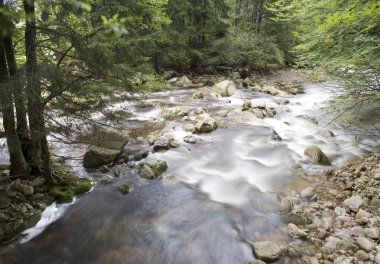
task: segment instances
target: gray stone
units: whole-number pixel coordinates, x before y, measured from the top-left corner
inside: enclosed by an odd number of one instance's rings
[[[313,145],[305,149],[304,154],[310,158],[315,162],[321,165],[331,165],[331,164],[328,158],[318,146]]]
[[[120,185],[116,188],[124,195],[128,194],[130,192],[130,188],[128,184],[124,184]]]
[[[185,124],[184,123],[183,128],[184,131],[194,133],[195,131],[195,126],[192,124]]]
[[[235,92],[236,90],[236,86],[234,82],[232,81],[226,80],[216,84],[212,87],[212,91],[215,93],[219,94],[223,97],[228,97],[232,96]]]
[[[266,263],[260,260],[252,260],[254,261],[249,261],[248,264],[266,264]]]
[[[196,108],[193,112],[194,114],[195,115],[200,115],[206,113],[207,113],[208,109],[207,111],[207,108],[201,107]]]
[[[366,223],[371,216],[371,214],[364,210],[360,209],[359,208],[359,212],[356,214],[355,219],[357,223],[361,224]]]
[[[281,250],[279,246],[275,243],[271,241],[265,241],[261,242],[257,242],[253,243],[253,250],[258,259],[263,260],[261,261],[273,262],[279,259],[281,254]]]
[[[204,97],[203,93],[201,92],[197,92],[193,94],[192,99],[203,99]]]
[[[250,100],[244,100],[242,108],[242,111],[247,111],[251,110],[252,105]]]
[[[374,174],[374,179],[380,181],[380,168],[376,168],[378,169],[375,169]]]
[[[375,259],[376,264],[380,264],[380,253],[377,253]]]
[[[228,111],[226,110],[218,110],[220,111],[216,112],[216,115],[223,117],[226,117],[228,115]]]
[[[322,250],[322,253],[329,254],[330,254],[336,251],[337,247],[337,244],[343,241],[338,238],[334,237],[328,237],[326,242],[323,246],[321,250]]]
[[[171,146],[172,138],[168,136],[165,136],[157,138],[153,145],[153,151],[156,152],[164,150],[167,150],[171,148]]]
[[[190,135],[186,136],[185,136],[183,140],[184,140],[184,142],[192,144],[195,144],[197,141],[195,137]]]
[[[121,150],[129,141],[129,133],[126,131],[120,131],[108,128],[109,129],[101,129],[95,133],[92,137],[90,137],[89,141],[92,145],[100,147],[106,149]]]
[[[355,252],[359,250],[359,247],[353,243],[348,241],[342,240],[339,242],[338,242],[336,246],[338,250],[343,250],[347,252],[350,251]]]
[[[290,235],[294,237],[298,237],[302,239],[306,239],[308,235],[307,234],[306,232],[294,224],[293,223],[289,223],[288,226],[288,231]]]
[[[375,246],[375,244],[366,238],[364,237],[358,237],[357,242],[360,248],[366,251],[366,252],[370,252]]]
[[[209,133],[213,131],[217,128],[217,124],[215,120],[216,119],[210,118],[205,118],[205,119],[198,121],[195,126],[195,131],[198,133]]]
[[[366,228],[365,230],[365,234],[368,238],[375,239],[375,240],[379,238],[379,228],[371,227],[373,228]]]
[[[303,189],[300,194],[301,197],[304,198],[310,198],[314,193],[314,188],[312,187],[308,187],[310,188]]]
[[[365,261],[369,260],[369,256],[367,252],[363,250],[358,250],[355,255],[355,256],[358,260]]]
[[[154,179],[160,177],[167,169],[167,165],[166,161],[160,160],[158,160],[155,164],[151,164],[146,162],[143,162],[139,164],[139,173],[140,177],[148,179]]]
[[[149,151],[147,150],[141,150],[137,152],[136,152],[133,157],[134,162],[135,161],[139,161],[145,158],[149,155]]]
[[[345,209],[340,207],[336,207],[334,210],[335,215],[338,216],[344,216],[346,215],[346,211]]]
[[[251,107],[253,108],[264,109],[266,108],[266,102],[263,100],[253,100],[251,103]]]
[[[281,91],[272,86],[265,85],[260,89],[264,92],[272,95],[278,95],[280,92]]]
[[[120,153],[122,151],[118,150],[110,149],[106,149],[101,147],[93,146],[89,146],[84,156],[83,161],[83,166],[88,169],[92,168],[96,168],[102,165],[106,165],[112,163]]]
[[[192,83],[189,78],[185,75],[181,77],[176,81],[173,83],[177,86],[181,86],[184,87],[192,84]]]
[[[10,199],[6,197],[0,197],[0,209],[3,209],[9,207],[11,203],[11,199]]]
[[[349,230],[351,230],[351,235],[354,236],[358,237],[366,235],[365,234],[364,229],[360,226],[356,226],[354,227],[353,227]]]
[[[344,200],[343,205],[351,210],[355,212],[358,212],[361,206],[363,206],[363,200],[360,196],[356,195]]]
[[[42,186],[45,182],[45,178],[41,177],[36,177],[38,178],[33,179],[30,184],[30,185],[34,187],[38,187]]]

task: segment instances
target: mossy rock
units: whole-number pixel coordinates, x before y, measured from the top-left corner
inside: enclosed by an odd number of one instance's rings
[[[67,185],[65,184],[52,186],[50,190],[50,194],[55,197],[56,201],[60,203],[68,203],[72,202],[74,197],[78,195],[80,195],[87,192],[92,189],[92,184],[90,180],[86,179],[81,179],[76,182],[72,182]]]
[[[140,177],[148,179],[154,179],[159,177],[166,171],[168,167],[166,161],[160,160],[159,160],[155,163],[157,164],[152,164],[145,162],[140,163],[139,166],[139,173]]]
[[[305,149],[304,154],[309,157],[315,162],[321,165],[325,165],[330,166],[331,164],[328,158],[318,146],[313,145]]]
[[[55,184],[50,187],[50,194],[55,198],[57,202],[62,203],[66,203],[71,202],[75,196],[80,195],[92,189],[92,182],[88,179],[79,177],[75,172],[71,170],[67,167],[63,165],[57,164],[53,164],[53,170],[56,175],[58,175],[59,181]]]
[[[130,188],[128,184],[124,184],[120,185],[116,188],[124,195],[128,194],[130,192]]]

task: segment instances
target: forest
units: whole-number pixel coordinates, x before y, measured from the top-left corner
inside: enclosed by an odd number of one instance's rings
[[[0,0],[0,219],[0,240],[5,246],[0,251],[0,263],[22,263],[37,255],[35,263],[58,263],[49,258],[61,257],[64,263],[77,263],[82,253],[72,250],[72,254],[56,253],[53,243],[38,236],[25,244],[20,242],[20,233],[42,222],[41,214],[54,206],[64,215],[58,221],[80,226],[74,212],[87,211],[86,221],[97,217],[88,211],[98,203],[102,210],[103,224],[90,231],[87,238],[98,241],[99,253],[84,254],[85,263],[211,263],[217,260],[226,263],[361,263],[380,263],[379,210],[380,169],[379,165],[380,127],[380,3],[375,0],[112,0],[56,0]],[[121,209],[123,202],[130,204],[121,220],[109,219],[104,216],[115,212],[102,204],[114,197]],[[364,235],[339,236],[337,231],[360,226]],[[335,231],[325,221],[329,212],[341,217]],[[112,247],[106,243],[116,231],[126,235]],[[190,237],[182,236],[187,213],[190,219]],[[70,249],[80,247],[80,241],[65,240]],[[52,252],[43,257],[39,247],[51,247]],[[171,199],[177,199],[192,208],[178,207]],[[221,229],[219,236],[208,230],[214,225]],[[267,227],[259,216],[259,212],[269,218]],[[158,234],[165,229],[180,230],[171,234]],[[161,184],[157,179],[172,181],[175,186]],[[153,201],[135,197],[150,196],[145,192],[152,192]],[[224,252],[229,243],[234,247],[230,255]],[[322,217],[319,222],[313,222],[311,214]],[[57,226],[53,239],[64,228]],[[61,208],[73,202],[67,213]],[[118,199],[108,188],[118,190]],[[190,243],[193,248],[184,251],[185,244]],[[150,188],[141,179],[150,179]],[[315,181],[317,168],[321,181]],[[172,235],[177,242],[167,242]],[[167,205],[154,205],[158,200]],[[200,234],[210,232],[207,239]],[[128,223],[135,227],[121,228]],[[162,192],[171,197],[163,199]],[[268,197],[272,191],[277,197]]]

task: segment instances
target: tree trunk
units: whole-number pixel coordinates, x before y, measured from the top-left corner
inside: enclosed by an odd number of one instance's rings
[[[25,105],[24,94],[21,84],[15,82],[12,91],[15,102],[17,122],[17,133],[19,138],[21,142],[23,153],[27,161],[31,159],[29,151],[30,147],[30,143],[29,132],[27,121],[27,113]],[[7,62],[9,74],[11,79],[17,79],[17,65],[16,61],[12,42],[12,38],[10,32],[4,39],[4,45]]]
[[[16,130],[16,126],[14,116],[14,109],[13,102],[12,93],[10,93],[9,88],[6,84],[8,77],[8,72],[5,54],[4,46],[3,37],[0,36],[0,103],[3,116],[3,123],[7,142],[11,165],[10,173],[15,176],[26,177],[28,174],[28,167],[26,162],[22,153],[21,144],[17,135]]]
[[[241,0],[236,0],[235,3],[235,15],[234,26],[237,27],[239,26],[240,22],[241,5]]]
[[[28,105],[28,112],[31,141],[32,158],[30,164],[35,173],[41,173],[41,165],[45,177],[49,182],[53,181],[50,163],[50,157],[48,147],[44,117],[44,106],[41,94],[41,91],[36,74],[37,68],[36,41],[36,30],[35,9],[34,0],[24,0],[23,2],[26,19],[25,38],[26,60],[27,91]]]

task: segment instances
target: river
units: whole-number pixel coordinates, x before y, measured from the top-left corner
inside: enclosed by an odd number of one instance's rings
[[[124,168],[119,179],[99,172],[89,173],[82,169],[79,161],[73,161],[71,165],[83,176],[96,180],[96,184],[92,191],[78,198],[71,204],[49,206],[37,226],[26,231],[15,241],[4,249],[2,254],[8,263],[188,263],[209,264],[245,263],[254,259],[250,243],[262,240],[273,240],[284,246],[289,240],[286,230],[286,224],[278,210],[277,194],[302,190],[310,185],[302,173],[323,169],[311,161],[302,153],[307,146],[318,145],[330,159],[333,166],[338,166],[349,159],[364,155],[372,150],[368,145],[380,145],[375,139],[366,138],[359,142],[352,142],[340,126],[333,124],[325,127],[331,118],[321,110],[331,94],[330,86],[305,84],[303,94],[285,96],[291,103],[279,106],[275,102],[277,97],[239,90],[230,98],[218,98],[210,92],[204,100],[190,100],[191,95],[198,89],[183,89],[152,94],[145,100],[149,103],[161,102],[172,107],[207,107],[211,117],[222,108],[234,113],[222,119],[224,125],[212,133],[197,135],[198,144],[184,143],[183,138],[191,133],[183,131],[182,125],[196,117],[190,116],[187,122],[179,119],[168,121],[163,131],[173,136],[182,146],[168,151],[149,154],[147,161],[160,159],[168,161],[168,169],[162,178],[157,180],[147,180],[139,178],[135,170]],[[253,119],[242,116],[240,110],[244,99],[265,100],[267,104],[276,107],[277,115],[273,118]],[[125,102],[137,115],[125,123],[144,124],[145,120],[159,120],[162,107],[137,107],[141,103]],[[79,148],[61,145],[61,154],[80,156],[84,150],[83,146]],[[145,139],[136,137],[126,148],[150,148]],[[132,191],[124,196],[115,189],[120,183],[127,183],[133,187]],[[336,136],[327,138],[323,132],[326,128],[333,131]],[[281,136],[282,142],[271,138],[274,130]],[[208,94],[208,87],[201,89]]]

